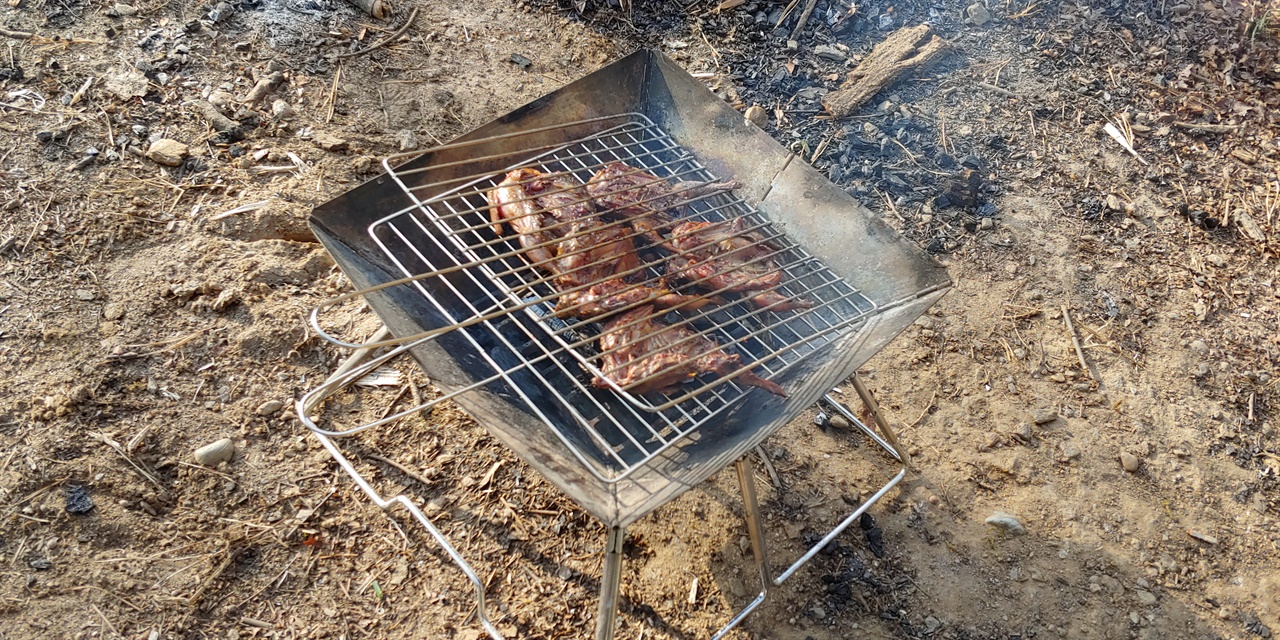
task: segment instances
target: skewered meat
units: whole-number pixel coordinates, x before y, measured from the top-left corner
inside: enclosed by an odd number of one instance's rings
[[[675,221],[668,212],[683,201],[721,191],[741,188],[742,184],[736,181],[716,182],[681,182],[674,185],[650,173],[621,162],[611,162],[596,172],[587,184],[588,192],[599,206],[611,212],[617,218],[625,220],[655,246],[665,244],[665,239]]]
[[[598,217],[582,184],[568,174],[545,174],[529,167],[509,172],[500,184],[486,195],[494,232],[501,236],[504,224],[517,234],[526,262],[553,275],[553,287],[562,293],[557,303],[557,315],[590,319],[609,314],[638,303],[650,302],[664,308],[680,306],[700,307],[712,302],[704,296],[686,296],[668,291],[662,282],[657,287],[644,284],[645,275],[639,268],[641,264],[627,226],[605,222]]]
[[[735,218],[731,221],[710,223],[698,221],[684,221],[675,225],[665,245],[675,254],[667,262],[667,275],[674,279],[692,282],[703,288],[748,293],[756,306],[774,311],[783,311],[813,307],[812,303],[805,300],[788,298],[774,290],[782,281],[782,275],[769,256],[774,250],[760,236],[746,230],[746,218]]]
[[[604,323],[604,331],[600,334],[599,345],[603,354],[601,370],[609,380],[633,393],[644,393],[669,390],[703,373],[713,373],[726,377],[742,366],[740,356],[723,352],[716,343],[685,327],[665,325],[654,319],[654,306],[645,305],[615,316]],[[785,391],[774,382],[759,377],[748,371],[737,374],[736,380],[743,384],[762,388],[776,395],[786,397]],[[609,388],[605,380],[597,378],[592,383],[599,388]]]

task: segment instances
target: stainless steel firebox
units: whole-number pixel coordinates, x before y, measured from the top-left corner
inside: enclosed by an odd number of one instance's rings
[[[346,462],[332,438],[384,424],[423,406],[365,425],[335,425],[314,415],[326,396],[394,356],[411,354],[442,394],[424,406],[451,399],[588,512],[610,527],[598,638],[611,638],[623,529],[746,454],[844,380],[944,294],[951,284],[945,271],[867,210],[657,52],[640,51],[436,149],[388,158],[384,175],[314,210],[312,229],[387,328],[372,344],[346,343],[325,333],[321,307],[312,322],[326,338],[373,358],[357,369],[355,360],[297,403],[301,418],[377,503],[408,507],[474,580],[486,630],[500,637],[484,615],[483,587],[447,541],[408,500],[383,500]],[[601,377],[596,322],[559,319],[553,313],[557,292],[542,273],[530,267],[514,239],[493,233],[484,194],[514,168],[531,167],[584,181],[609,162],[623,162],[667,181],[737,179],[743,187],[682,201],[681,216],[711,223],[737,220],[770,243],[770,260],[785,275],[779,293],[811,303],[804,309],[776,311],[729,296],[705,310],[673,312],[665,319],[730,350],[757,375],[783,387],[786,398],[724,378],[700,379],[664,393],[634,393],[619,384],[592,384]],[[749,473],[738,465],[764,584],[780,584],[821,546],[776,578],[769,573]],[[841,410],[901,461],[890,431],[878,419],[884,438]],[[860,513],[902,477],[901,472],[853,515]],[[855,377],[855,388],[875,414],[874,402]],[[661,279],[661,256],[650,265],[653,279]],[[824,545],[850,523],[850,518],[823,540]]]

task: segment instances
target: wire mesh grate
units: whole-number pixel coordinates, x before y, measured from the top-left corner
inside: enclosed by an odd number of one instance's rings
[[[705,376],[667,392],[635,393],[606,377],[597,343],[602,327],[595,321],[557,317],[555,304],[561,294],[547,275],[532,266],[516,237],[495,235],[485,194],[502,180],[505,171],[485,171],[449,182],[461,185],[428,197],[437,183],[425,183],[418,172],[391,172],[415,205],[373,222],[368,231],[384,253],[421,293],[424,305],[419,312],[437,316],[436,324],[457,329],[431,338],[451,344],[461,363],[474,369],[478,381],[445,396],[482,389],[521,403],[554,428],[557,435],[600,479],[618,481],[723,411],[731,408],[752,389],[731,375]],[[876,311],[876,305],[780,231],[764,215],[732,192],[721,191],[682,200],[680,221],[737,224],[769,244],[768,261],[783,274],[776,291],[784,298],[811,302],[810,308],[776,312],[727,295],[698,310],[660,311],[663,324],[685,328],[741,359],[742,367],[765,379],[775,379]],[[617,161],[669,181],[714,181],[718,178],[643,114],[624,114],[617,125],[551,149],[521,150],[513,139],[509,170],[530,166],[548,174],[569,174],[585,185],[603,166]],[[636,238],[645,282],[663,282],[669,256]],[[592,379],[606,381],[608,389],[593,387]]]

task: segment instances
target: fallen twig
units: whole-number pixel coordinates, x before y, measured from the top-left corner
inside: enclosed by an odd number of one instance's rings
[[[390,36],[362,50],[335,55],[333,59],[346,59],[364,55],[387,45],[395,41],[405,34],[416,18],[418,14],[419,9],[414,7],[403,25],[399,28]]]
[[[1018,97],[1018,95],[1013,92],[990,83],[980,81],[976,83],[978,86],[986,89],[1006,97]]]
[[[89,436],[107,445],[114,450],[145,479],[154,485],[164,494],[168,494],[169,492],[152,473],[133,460],[119,443],[105,434],[94,432],[88,432]]]
[[[790,35],[789,39],[798,41],[817,4],[817,0],[807,0],[799,17],[796,25]]]
[[[35,37],[35,34],[30,32],[13,31],[2,28],[0,28],[0,35],[16,39],[30,39]]]
[[[255,107],[259,103],[268,95],[276,90],[284,81],[284,72],[276,71],[261,77],[250,91],[241,101],[247,104],[251,107]]]
[[[925,66],[937,60],[949,48],[949,43],[932,32],[928,24],[901,28],[881,42],[846,78],[840,89],[826,95],[822,102],[827,111],[837,118],[846,117],[910,69]]]
[[[1083,371],[1087,373],[1097,382],[1101,384],[1102,380],[1096,375],[1088,365],[1085,359],[1078,336],[1074,328],[1067,306],[1063,305],[1061,308],[1063,313],[1064,319],[1081,367]]]
[[[433,482],[411,469],[393,460],[374,453],[367,453],[363,455],[391,466],[420,483],[425,487],[429,488],[434,486]]]
[[[238,140],[244,136],[240,123],[225,116],[212,104],[205,100],[194,100],[189,104],[217,131]]]
[[[767,472],[776,489],[781,490],[783,486],[779,476],[762,446],[757,446],[755,450]]]
[[[913,428],[918,425],[933,407],[937,397],[937,389],[935,388],[930,399],[921,413],[912,423],[907,426],[904,430]]]
[[[1174,122],[1173,126],[1177,128],[1196,133],[1230,133],[1238,131],[1239,127],[1236,125],[1222,125],[1179,122]]]

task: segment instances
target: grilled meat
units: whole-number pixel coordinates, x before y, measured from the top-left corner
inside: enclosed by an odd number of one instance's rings
[[[587,190],[598,205],[616,217],[625,220],[655,246],[665,245],[665,239],[675,221],[668,211],[677,207],[682,201],[716,192],[740,188],[742,183],[735,181],[700,183],[696,182],[681,182],[673,185],[667,181],[641,169],[635,168],[621,162],[611,162],[596,172],[587,184]]]
[[[735,218],[731,221],[711,223],[698,221],[680,222],[673,227],[665,245],[675,254],[667,262],[667,275],[673,279],[694,283],[703,288],[747,293],[756,307],[779,311],[809,308],[814,304],[805,300],[787,298],[775,290],[781,283],[782,275],[769,256],[774,250],[760,236],[746,230],[746,219]]]
[[[499,185],[486,194],[494,232],[501,235],[505,225],[517,234],[526,262],[553,276],[553,287],[562,293],[557,305],[557,315],[590,319],[609,314],[638,303],[650,302],[664,308],[680,306],[700,307],[709,303],[708,298],[671,293],[664,285],[655,287],[642,283],[646,276],[639,268],[641,263],[626,225],[606,223],[598,217],[583,186],[569,174],[545,174],[528,167],[509,172]]]
[[[601,371],[609,380],[633,393],[644,393],[669,390],[704,373],[713,373],[723,376],[729,375],[742,366],[739,355],[725,353],[712,341],[684,327],[666,325],[654,319],[655,309],[650,305],[644,305],[618,315],[605,322],[599,341],[602,357]],[[775,383],[745,370],[734,378],[742,384],[763,388],[773,394],[786,397],[785,391]],[[599,388],[609,388],[605,380],[597,378],[592,383]]]

